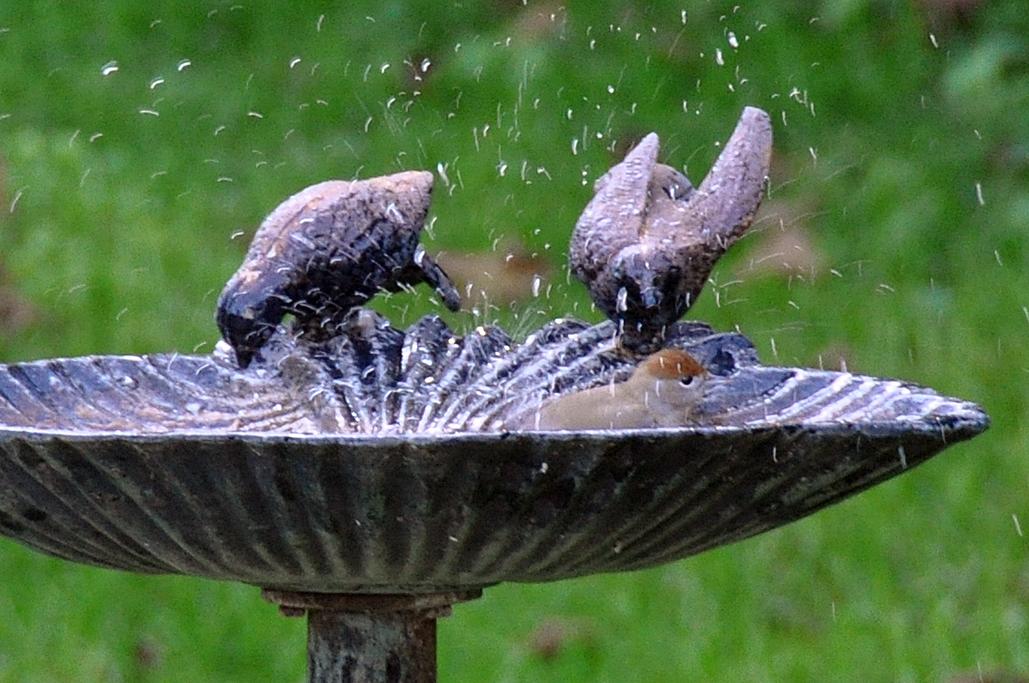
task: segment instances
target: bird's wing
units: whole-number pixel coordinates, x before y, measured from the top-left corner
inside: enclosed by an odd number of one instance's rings
[[[772,130],[768,114],[758,108],[746,107],[743,112],[732,135],[712,168],[688,204],[692,219],[688,229],[695,234],[690,236],[711,246],[718,246],[720,254],[745,232],[752,221],[763,196],[771,162]]]
[[[616,165],[595,183],[595,194],[581,215],[574,230],[570,248],[570,257],[573,268],[578,276],[592,277],[620,250],[639,241],[642,232],[648,204],[648,188],[653,174],[659,147],[659,139],[655,133],[650,133]]]

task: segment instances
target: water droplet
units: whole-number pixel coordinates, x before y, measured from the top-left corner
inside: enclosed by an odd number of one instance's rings
[[[628,292],[624,287],[619,289],[617,294],[616,301],[616,310],[619,312],[625,312],[627,309],[627,304]]]
[[[182,72],[186,69],[190,67],[192,64],[191,60],[187,59],[182,59],[177,64],[176,68],[178,72]]]
[[[9,207],[9,213],[13,214],[15,211],[18,203],[22,196],[24,191],[27,188],[21,188],[16,191],[11,203]]]
[[[159,86],[165,83],[165,79],[162,77],[158,77],[151,80],[149,84],[149,89],[154,90]]]
[[[108,76],[120,70],[117,61],[112,60],[103,65],[100,70],[102,76]]]
[[[302,59],[298,56],[294,56],[289,62],[289,68],[292,69],[296,67],[297,65],[301,63]]]

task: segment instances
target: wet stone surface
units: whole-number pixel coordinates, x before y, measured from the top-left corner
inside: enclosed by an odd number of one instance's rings
[[[482,327],[463,337],[453,333],[439,318],[430,316],[402,332],[376,313],[362,309],[353,314],[344,334],[323,343],[309,342],[280,326],[268,341],[260,359],[244,371],[237,367],[231,350],[222,346],[211,356],[168,355],[88,357],[0,366],[0,424],[15,428],[162,433],[187,430],[303,434],[436,434],[533,428],[533,417],[546,402],[596,387],[618,388],[637,368],[641,359],[615,345],[616,324],[609,322],[591,326],[575,320],[555,320],[518,344],[499,328]],[[840,372],[762,366],[752,346],[741,334],[716,332],[698,323],[679,323],[668,328],[666,347],[685,350],[707,370],[705,391],[683,426],[761,426],[846,423],[863,424],[928,421],[952,415],[982,416],[979,407],[909,383]]]

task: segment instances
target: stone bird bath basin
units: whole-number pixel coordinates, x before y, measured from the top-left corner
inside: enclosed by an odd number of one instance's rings
[[[756,363],[740,335],[710,335],[691,325],[677,341],[701,358],[737,354],[729,378],[754,390],[754,400],[729,409],[719,406],[719,421],[671,429],[540,432],[484,431],[475,418],[503,406],[524,371],[496,381],[497,366],[514,355],[554,354],[554,364],[604,355],[589,344],[605,338],[604,327],[569,324],[530,352],[492,331],[455,340],[452,363],[439,362],[433,376],[444,376],[463,365],[459,389],[448,395],[445,380],[421,385],[435,388],[378,414],[423,365],[415,362],[392,383],[378,377],[353,400],[369,408],[367,422],[385,421],[368,433],[332,433],[308,386],[298,393],[274,373],[262,379],[215,357],[164,355],[134,357],[100,356],[0,366],[0,532],[42,551],[74,561],[137,572],[186,574],[286,590],[322,592],[419,593],[478,588],[501,581],[550,581],[592,573],[635,569],[678,559],[785,524],[913,467],[946,447],[983,431],[988,419],[977,406],[911,385],[844,373],[771,368]],[[461,400],[481,376],[495,386],[494,394],[463,410],[452,410],[444,395]],[[425,429],[401,429],[396,416],[403,408],[420,417],[426,404],[434,407]],[[350,373],[375,376],[372,355],[362,367],[355,355]],[[412,337],[387,328],[398,356]],[[549,383],[558,369],[547,366],[531,375]],[[491,337],[498,359],[491,362],[483,340]],[[534,387],[524,381],[517,395],[532,395]]]

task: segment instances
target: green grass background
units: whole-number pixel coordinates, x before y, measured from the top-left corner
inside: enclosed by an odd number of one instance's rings
[[[1029,14],[1018,0],[978,3],[861,1],[644,3],[474,2],[111,2],[100,3],[11,2],[0,5],[0,257],[4,291],[36,316],[27,326],[0,319],[0,362],[106,352],[209,351],[217,337],[211,317],[217,292],[238,263],[252,230],[277,202],[308,183],[419,168],[438,171],[430,245],[437,250],[488,250],[497,238],[515,235],[563,269],[568,236],[595,178],[616,160],[624,142],[654,129],[662,135],[664,157],[700,181],[745,104],[761,106],[774,116],[776,141],[771,199],[754,232],[724,260],[691,317],[750,335],[768,363],[811,365],[844,355],[851,370],[910,379],[984,404],[994,420],[989,433],[859,497],[778,531],[656,570],[539,585],[499,585],[440,624],[440,667],[443,681],[560,681],[934,681],[1029,673],[1029,391]],[[302,621],[282,619],[252,588],[177,577],[140,577],[62,563],[0,540],[0,681],[300,681],[304,666]],[[596,321],[581,287],[557,276],[551,297],[447,318],[463,329],[480,320],[498,321],[523,334],[548,316],[570,313]],[[822,263],[789,278],[751,268],[768,238],[784,228],[805,231]],[[435,308],[425,291],[385,302],[398,325]],[[560,636],[546,657],[538,643],[541,625]]]

